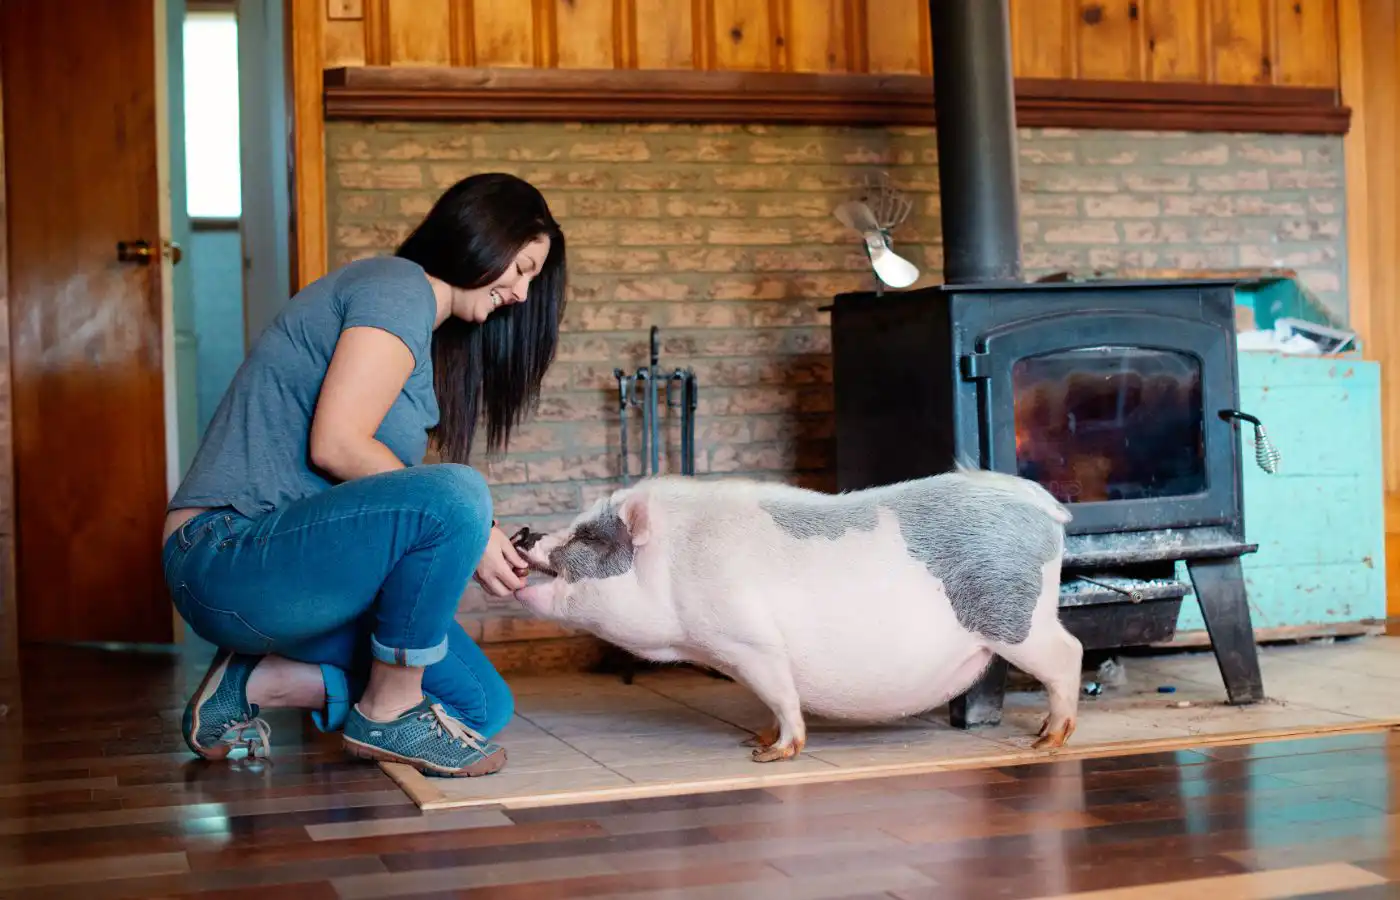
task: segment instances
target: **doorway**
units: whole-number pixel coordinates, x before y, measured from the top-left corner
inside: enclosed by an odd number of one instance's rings
[[[8,657],[17,643],[170,644],[185,639],[160,572],[159,536],[166,503],[192,459],[198,440],[253,337],[291,296],[283,0],[111,0],[48,0],[0,5],[0,85],[4,102],[4,205],[11,362],[8,389],[0,399],[11,404],[14,457],[14,581],[0,615]]]

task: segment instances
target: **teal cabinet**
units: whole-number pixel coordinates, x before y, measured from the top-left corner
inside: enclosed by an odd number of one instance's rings
[[[1280,472],[1269,476],[1254,463],[1253,429],[1245,423],[1239,432],[1243,451],[1246,539],[1260,548],[1242,560],[1256,630],[1361,622],[1385,617],[1385,540],[1379,364],[1354,357],[1310,357],[1261,352],[1240,352],[1241,409],[1258,417],[1281,455]],[[1195,598],[1187,596],[1178,621],[1178,633],[1205,628]]]

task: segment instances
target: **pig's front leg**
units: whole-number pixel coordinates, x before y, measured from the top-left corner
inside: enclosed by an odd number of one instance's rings
[[[795,758],[806,745],[806,731],[798,694],[787,656],[777,650],[749,646],[725,647],[726,672],[756,694],[775,716],[775,725],[758,733],[756,747],[752,754],[754,761],[767,762]]]

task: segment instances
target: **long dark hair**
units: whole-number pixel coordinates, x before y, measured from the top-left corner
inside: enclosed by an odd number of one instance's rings
[[[432,353],[440,419],[433,435],[444,461],[467,462],[478,422],[484,413],[488,452],[507,449],[512,430],[538,404],[540,385],[555,355],[565,302],[566,269],[564,236],[541,193],[529,183],[509,174],[489,173],[469,176],[449,188],[396,251],[396,255],[416,262],[430,275],[460,289],[482,288],[501,276],[526,244],[544,235],[551,241],[545,261],[529,285],[527,302],[501,306],[481,324],[450,317],[434,332]]]

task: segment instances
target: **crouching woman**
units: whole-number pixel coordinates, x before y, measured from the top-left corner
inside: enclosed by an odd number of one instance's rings
[[[480,420],[490,449],[500,449],[534,403],[557,346],[565,283],[565,238],[538,190],[512,175],[472,175],[447,190],[393,256],[351,262],[300,290],[256,342],[224,395],[185,478],[169,504],[163,540],[164,572],[177,609],[193,631],[219,649],[185,710],[182,734],[199,756],[221,760],[249,730],[268,742],[263,708],[306,708],[321,731],[341,731],[345,749],[359,757],[405,763],[428,775],[486,775],[504,766],[506,751],[491,740],[513,716],[512,692],[455,619],[459,598],[474,575],[491,594],[504,597],[523,585],[524,563],[493,519],[490,493],[480,474],[465,465]],[[435,437],[445,463],[423,465],[429,437]]]

